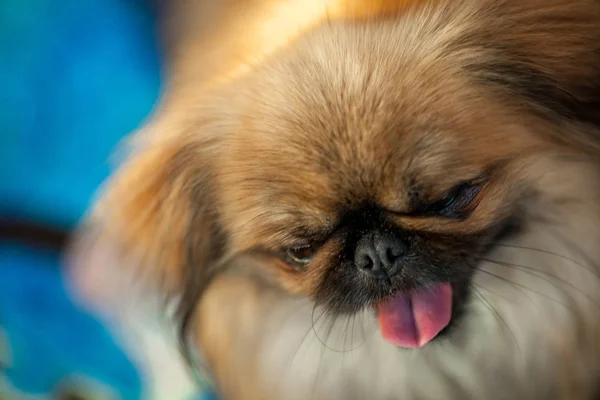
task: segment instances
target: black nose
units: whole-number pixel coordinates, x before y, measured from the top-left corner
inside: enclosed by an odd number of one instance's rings
[[[365,236],[359,240],[355,250],[355,266],[360,270],[368,274],[373,277],[381,278],[390,277],[396,274],[399,270],[402,256],[406,253],[406,245],[398,238],[390,234],[373,233]]]

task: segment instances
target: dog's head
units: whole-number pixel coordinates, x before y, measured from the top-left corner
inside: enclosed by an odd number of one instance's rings
[[[184,318],[190,316],[212,278],[225,270],[233,258],[243,255],[261,259],[261,275],[290,292],[308,296],[337,314],[355,313],[368,307],[377,310],[384,337],[401,346],[419,346],[428,342],[460,315],[479,263],[501,238],[527,228],[545,200],[560,208],[557,198],[546,198],[545,178],[558,165],[597,156],[600,146],[600,113],[600,5],[595,1],[428,1],[399,15],[322,23],[236,79],[214,90],[175,117],[165,112],[141,139],[146,141],[115,176],[96,214],[103,233],[141,264],[161,287],[180,298]]]

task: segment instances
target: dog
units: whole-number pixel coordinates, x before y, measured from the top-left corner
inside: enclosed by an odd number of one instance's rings
[[[408,399],[597,399],[600,392],[600,3],[596,0],[229,0],[219,1],[171,2],[164,22],[168,80],[162,102],[147,125],[132,137],[127,158],[107,183],[83,225],[73,252],[71,277],[81,296],[106,314],[126,333],[134,324],[147,333],[160,331],[138,321],[153,315],[167,328],[164,351],[173,368],[149,361],[151,379],[194,387],[188,371],[206,371],[222,399]],[[151,357],[159,347],[150,344],[144,351]]]

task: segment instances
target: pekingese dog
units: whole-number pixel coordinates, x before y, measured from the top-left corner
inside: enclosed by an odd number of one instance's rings
[[[108,183],[82,230],[72,268],[74,283],[87,300],[110,312],[125,333],[134,325],[147,332],[155,328],[134,322],[152,314],[167,316],[158,325],[177,328],[181,342],[160,347],[169,358],[186,360],[176,368],[150,362],[154,380],[172,382],[190,371],[206,371],[224,400],[476,399],[594,399],[600,397],[600,2],[596,0],[214,0],[170,2],[165,26],[169,81],[161,104],[150,123],[133,140],[132,153]],[[150,359],[160,348],[150,344],[145,351]],[[159,398],[174,398],[165,388]]]

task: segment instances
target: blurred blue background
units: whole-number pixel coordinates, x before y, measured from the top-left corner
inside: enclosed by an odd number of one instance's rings
[[[0,210],[14,216],[30,218],[65,227],[72,226],[84,211],[94,190],[110,171],[107,159],[119,139],[136,128],[152,109],[160,89],[159,57],[152,10],[148,2],[137,0],[1,0],[0,5],[0,163]]]
[[[32,394],[54,398],[53,391],[74,376],[84,376],[101,382],[125,400],[140,398],[144,386],[136,370],[98,321],[75,307],[65,293],[60,267],[60,246],[55,243],[43,245],[27,235],[28,228],[16,235],[15,222],[49,230],[56,236],[69,232],[84,213],[99,185],[110,172],[109,157],[121,139],[142,124],[155,105],[161,86],[161,72],[154,11],[149,0],[0,0],[0,226],[2,234],[0,245],[0,398],[15,399]]]

